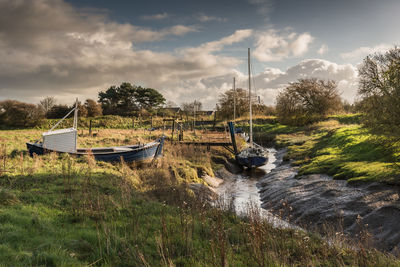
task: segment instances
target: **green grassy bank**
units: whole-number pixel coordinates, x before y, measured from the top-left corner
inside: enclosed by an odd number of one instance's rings
[[[136,166],[95,162],[92,157],[75,158],[65,155],[60,157],[55,154],[31,158],[26,155],[25,142],[41,136],[39,130],[16,130],[12,131],[0,131],[0,266],[296,266],[398,266],[399,262],[393,257],[365,247],[355,250],[343,243],[327,242],[315,235],[297,230],[277,229],[259,218],[256,211],[249,207],[249,218],[239,218],[231,212],[229,202],[222,202],[215,207],[211,207],[189,189],[187,184],[192,182],[206,184],[201,177],[201,173],[213,174],[215,164],[210,161],[210,153],[223,156],[223,152],[215,150],[210,152],[198,148],[182,147],[166,144],[164,158],[152,165]],[[111,144],[124,144],[133,142],[150,140],[154,137],[127,130],[102,130],[93,138],[81,136],[83,146],[101,146]],[[313,140],[309,139],[301,145],[292,145],[300,147]]]
[[[284,125],[277,123],[265,123],[256,125],[255,130],[266,140],[273,140],[276,145],[288,148],[287,159],[291,159],[295,165],[300,165],[299,175],[317,173],[325,173],[331,175],[336,179],[345,179],[349,182],[364,181],[374,181],[392,184],[400,184],[400,170],[396,161],[400,151],[398,147],[386,145],[385,136],[380,136],[372,133],[360,123],[360,115],[357,114],[353,115],[341,115],[331,116],[328,120],[316,123],[311,125],[299,127]]]

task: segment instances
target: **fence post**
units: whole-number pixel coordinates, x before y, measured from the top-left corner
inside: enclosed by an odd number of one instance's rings
[[[89,123],[89,136],[92,136],[92,120],[90,120]]]

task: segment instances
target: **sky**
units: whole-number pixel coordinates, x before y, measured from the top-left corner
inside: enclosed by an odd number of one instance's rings
[[[178,105],[195,100],[201,101],[205,109],[213,109],[220,94],[232,88],[233,76],[237,81],[237,87],[247,88],[247,48],[251,49],[252,74],[254,79],[254,91],[266,105],[273,105],[277,94],[289,83],[302,78],[334,79],[343,98],[352,103],[356,98],[358,85],[357,68],[368,54],[383,52],[399,44],[400,33],[397,29],[400,24],[400,0],[338,0],[334,1],[316,0],[260,0],[212,1],[154,0],[140,1],[116,0],[0,0],[0,100],[11,99],[36,103],[46,96],[54,96],[59,103],[71,104],[76,97],[82,100],[89,98],[97,99],[98,92],[125,82],[157,89],[169,100]]]

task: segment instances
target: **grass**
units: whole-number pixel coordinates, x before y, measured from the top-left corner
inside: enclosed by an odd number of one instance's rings
[[[25,153],[25,141],[35,139],[41,131],[31,130],[0,131],[0,266],[197,266],[287,266],[342,266],[346,265],[361,266],[395,266],[399,264],[394,257],[369,249],[355,250],[346,245],[328,244],[316,235],[294,229],[277,229],[258,217],[256,209],[250,206],[248,218],[240,218],[229,211],[229,205],[222,201],[213,208],[206,204],[187,187],[190,182],[205,183],[201,177],[202,172],[213,175],[215,165],[210,161],[211,155],[227,156],[224,151],[171,145],[167,142],[163,159],[149,166],[130,166],[124,163],[112,164],[94,161],[92,157],[74,158],[67,155],[59,156],[54,154],[31,158]],[[109,130],[98,130],[94,139],[82,134],[80,141],[82,146],[102,146],[110,144],[122,144],[139,141],[146,142],[161,133],[126,130]]]
[[[299,165],[299,176],[306,174],[321,173],[325,173],[331,175],[336,179],[344,179],[350,182],[382,182],[392,184],[399,184],[399,169],[395,159],[400,150],[394,147],[389,147],[385,146],[383,141],[385,137],[372,134],[369,130],[361,125],[352,123],[358,121],[360,116],[358,113],[354,115],[341,115],[331,116],[329,120],[320,122],[307,126],[297,127],[278,124],[259,125],[255,128],[266,136],[273,135],[275,142],[278,146],[283,146],[288,147],[288,153],[286,159],[293,160],[293,164]]]

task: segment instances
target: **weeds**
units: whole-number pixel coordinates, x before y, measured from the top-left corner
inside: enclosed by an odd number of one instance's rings
[[[1,152],[2,159],[6,158],[7,170],[3,164],[0,182],[0,264],[19,266],[42,265],[93,266],[227,266],[332,265],[339,266],[344,265],[373,264],[377,266],[392,266],[399,264],[392,257],[366,248],[363,252],[344,247],[330,246],[323,240],[300,230],[274,228],[266,221],[259,217],[255,208],[250,206],[247,218],[240,218],[233,213],[234,207],[232,200],[223,200],[212,208],[202,197],[194,195],[189,187],[190,183],[206,184],[201,177],[201,173],[214,174],[209,152],[196,148],[166,145],[164,157],[157,163],[144,166],[130,166],[124,163],[113,165],[102,162],[94,162],[92,154],[85,158],[75,158],[68,155],[61,156],[54,154],[31,158],[24,155],[12,157],[6,152]],[[12,150],[23,151],[23,142],[37,133],[33,131],[16,131],[6,134],[0,133],[3,142]],[[131,135],[131,131],[110,131],[106,138],[117,138],[122,142]],[[100,133],[95,142],[100,146],[104,144]],[[213,151],[212,153],[223,155],[223,151]]]

